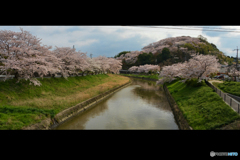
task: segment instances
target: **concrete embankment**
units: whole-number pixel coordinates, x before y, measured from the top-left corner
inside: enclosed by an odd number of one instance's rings
[[[110,91],[108,91],[97,96],[91,98],[74,106],[62,111],[54,116],[54,118],[48,118],[40,122],[30,126],[21,128],[24,130],[40,130],[53,129],[64,122],[72,118],[78,114],[82,113],[88,110],[94,106],[97,103],[108,97],[114,93],[127,86],[131,84],[131,80],[127,83],[122,85],[109,90]]]
[[[164,90],[168,100],[170,106],[174,115],[174,117],[178,126],[180,130],[193,130],[189,125],[185,118],[184,119],[183,113],[182,113],[174,99],[167,88],[165,84],[164,83],[163,88]]]

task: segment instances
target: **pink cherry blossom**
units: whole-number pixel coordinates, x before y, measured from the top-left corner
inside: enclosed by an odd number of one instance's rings
[[[146,73],[150,72],[148,71],[156,72],[160,71],[160,66],[156,65],[148,64],[144,64],[146,65],[134,66],[130,67],[128,70],[131,72]]]
[[[78,75],[79,73],[83,74],[87,72],[92,74],[97,73],[102,73],[111,72],[117,75],[122,67],[122,61],[113,58],[109,58],[102,56],[91,58],[87,57],[86,53],[80,51],[76,51],[76,49],[68,47],[57,47],[52,51],[50,52],[51,46],[42,45],[40,39],[34,36],[27,31],[23,31],[21,28],[21,32],[7,31],[8,30],[0,31],[0,74],[4,74],[7,75],[6,80],[10,74],[14,74],[17,79],[21,79],[30,80],[30,84],[40,86],[41,84],[35,77],[42,77],[49,75],[53,77],[59,73],[66,79],[71,75]]]
[[[197,78],[199,81],[199,82],[204,79],[208,79],[207,75],[219,71],[220,65],[218,62],[218,61],[215,56],[211,55],[201,55],[195,54],[197,55],[193,55],[193,57],[187,61],[183,62],[185,63],[180,63],[174,64],[170,66],[164,66],[160,74],[160,77],[164,77],[161,79],[159,79],[158,84],[162,84],[167,81],[170,82],[176,78],[174,77],[180,77],[185,79],[181,81],[184,82],[186,82],[185,81],[193,78]]]

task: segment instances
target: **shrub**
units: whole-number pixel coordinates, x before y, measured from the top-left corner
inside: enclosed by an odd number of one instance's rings
[[[176,89],[174,89],[174,92],[178,92],[178,90]]]
[[[199,83],[197,78],[192,78],[191,80],[188,80],[187,79],[186,84],[193,87],[203,86],[204,84],[204,82],[202,81],[200,82]]]

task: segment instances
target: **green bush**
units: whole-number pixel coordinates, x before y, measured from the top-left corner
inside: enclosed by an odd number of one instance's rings
[[[239,96],[240,96],[240,83],[238,82],[226,82],[226,81],[223,83],[216,84],[218,85],[216,86],[224,92],[232,94]]]
[[[187,80],[185,83],[190,86],[195,87],[203,86],[204,84],[204,82],[202,81],[200,82],[199,83],[197,78],[192,78],[191,80]]]
[[[219,86],[220,89],[224,90],[226,88],[223,86]]]

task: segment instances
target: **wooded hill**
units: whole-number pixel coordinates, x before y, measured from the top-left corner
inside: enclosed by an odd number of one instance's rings
[[[232,64],[233,59],[228,56],[224,55],[223,52],[219,51],[216,45],[208,42],[206,38],[200,35],[197,38],[188,36],[172,37],[160,40],[143,47],[141,51],[124,51],[117,54],[114,58],[122,60],[123,65],[122,69],[126,70],[133,66],[137,66],[147,64],[157,64],[161,66],[170,65],[174,63],[183,62],[191,58],[191,55],[197,53],[207,55],[216,55],[219,60],[219,64]]]

